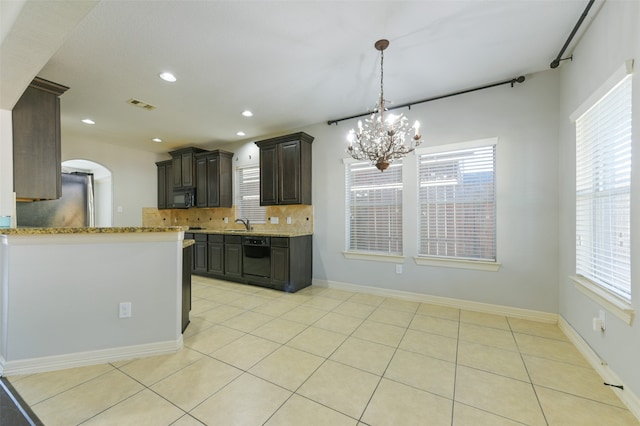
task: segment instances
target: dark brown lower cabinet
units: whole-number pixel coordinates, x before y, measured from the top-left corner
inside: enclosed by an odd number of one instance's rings
[[[225,235],[224,240],[224,254],[225,276],[232,278],[242,278],[242,236],[233,236]]]
[[[207,234],[194,234],[195,244],[194,243],[193,264],[193,273],[198,274],[207,272]]]
[[[208,261],[207,268],[207,272],[211,274],[224,275],[225,271],[224,254],[224,235],[220,234],[211,234],[207,236],[207,255]]]
[[[295,292],[310,285],[312,280],[312,235],[290,237],[271,237],[270,259],[271,263],[270,276],[266,278],[254,276],[243,275],[243,255],[242,236],[238,235],[195,233],[191,238],[195,239],[192,273],[196,275],[225,279],[237,282],[271,288],[288,292]],[[189,238],[189,234],[185,234],[185,239]]]
[[[182,278],[182,304],[181,327],[183,334],[190,321],[189,315],[191,308],[191,274],[193,245],[183,248]]]

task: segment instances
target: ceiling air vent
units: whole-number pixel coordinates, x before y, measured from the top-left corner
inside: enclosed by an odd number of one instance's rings
[[[156,109],[156,107],[152,105],[142,101],[135,99],[132,98],[127,101],[127,103],[137,107],[143,109],[150,111]]]

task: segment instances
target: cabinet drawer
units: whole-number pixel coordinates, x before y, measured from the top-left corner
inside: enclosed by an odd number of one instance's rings
[[[207,235],[205,234],[196,233],[195,235],[194,233],[194,238],[196,242],[206,242],[207,240]]]
[[[289,238],[285,237],[272,237],[271,240],[271,246],[274,247],[289,247]]]
[[[220,234],[208,234],[207,237],[207,241],[211,243],[223,243],[224,241],[224,235]]]

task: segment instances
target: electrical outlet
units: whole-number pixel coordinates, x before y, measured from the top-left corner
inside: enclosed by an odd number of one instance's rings
[[[119,305],[119,318],[128,318],[132,316],[132,306],[131,302],[121,302]]]
[[[224,217],[224,222],[225,224],[229,222],[229,218],[228,217]]]
[[[600,310],[599,313],[599,317],[600,321],[601,331],[605,331],[606,329],[606,317],[605,312],[604,310]]]
[[[270,219],[271,224],[279,224],[279,218],[277,217],[272,216]]]
[[[286,223],[290,225],[292,222],[292,220],[290,216],[287,216],[286,219]]]
[[[396,274],[402,274],[403,272],[403,265],[400,264],[396,264],[395,266],[396,270]]]

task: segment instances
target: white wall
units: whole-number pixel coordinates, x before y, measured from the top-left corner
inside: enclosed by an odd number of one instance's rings
[[[157,178],[155,162],[165,158],[152,153],[91,141],[76,142],[65,138],[63,133],[62,140],[62,161],[79,158],[96,162],[108,168],[112,173],[113,195],[113,226],[142,226],[142,207],[153,207],[157,205]],[[122,207],[121,213],[117,207]]]
[[[603,308],[575,288],[569,276],[575,274],[575,128],[568,117],[576,109],[628,59],[636,59],[636,71],[640,62],[640,2],[633,1],[606,2],[575,50],[572,62],[565,62],[561,69],[560,155],[560,227],[559,239],[560,255],[559,282],[559,313],[609,366],[637,396],[640,392],[640,369],[637,364],[640,357],[640,327],[637,320],[629,326],[610,313],[607,313],[607,328],[604,334],[592,331],[592,318],[598,316],[599,310]],[[632,150],[633,154],[631,231],[632,249],[631,281],[632,303],[637,315],[640,310],[640,252],[637,248],[640,241],[640,171],[640,82],[637,70],[633,78],[633,133]]]

